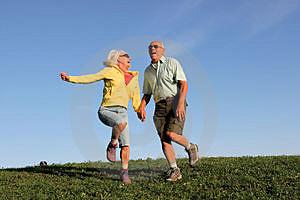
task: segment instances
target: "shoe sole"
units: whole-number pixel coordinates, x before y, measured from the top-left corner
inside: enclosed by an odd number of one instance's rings
[[[122,183],[125,185],[129,185],[133,183],[131,181],[127,182],[126,181],[122,181]]]
[[[111,160],[107,158],[108,161],[112,162],[116,162],[116,160]]]
[[[106,157],[108,161],[112,162],[116,162],[116,159],[110,159],[108,155]]]
[[[109,152],[107,147],[106,152],[106,157],[108,161],[112,162],[116,162],[116,154],[112,160],[111,158],[110,160],[109,155],[108,151]]]
[[[178,176],[175,180],[171,179],[165,179],[170,182],[174,182],[179,180],[182,179],[182,175]]]
[[[133,182],[129,179],[127,180],[123,180],[121,176],[121,180],[123,184],[128,185],[132,183]]]

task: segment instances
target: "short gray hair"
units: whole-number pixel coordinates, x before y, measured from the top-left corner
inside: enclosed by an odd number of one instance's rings
[[[165,47],[164,48],[164,43],[162,41],[156,40],[154,40],[150,42],[150,44],[154,42],[160,43],[162,48],[164,49]]]

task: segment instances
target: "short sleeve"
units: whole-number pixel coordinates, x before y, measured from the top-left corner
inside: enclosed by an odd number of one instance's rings
[[[150,84],[147,76],[147,74],[148,76],[147,71],[145,71],[144,74],[143,90],[143,94],[151,95],[152,93],[151,85]]]
[[[182,80],[182,81],[186,81],[186,76],[180,63],[175,59],[173,59],[174,69],[175,67],[174,72],[174,77],[176,82]]]

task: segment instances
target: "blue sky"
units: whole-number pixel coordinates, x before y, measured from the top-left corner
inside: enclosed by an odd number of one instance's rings
[[[65,83],[59,79],[58,72],[65,71],[72,75],[94,73],[103,68],[101,64],[110,49],[115,48],[127,50],[132,57],[132,69],[140,71],[140,83],[142,84],[144,67],[150,62],[146,47],[152,39],[165,41],[166,55],[178,58],[184,68],[189,82],[188,100],[189,104],[185,134],[191,141],[199,144],[201,156],[299,155],[300,127],[299,123],[300,115],[300,44],[300,0],[257,0],[249,1],[185,0],[175,3],[171,1],[55,1],[0,1],[0,58],[1,86],[0,167],[19,167],[35,165],[44,159],[49,163],[60,163],[105,160],[105,149],[110,137],[110,129],[99,122],[96,113],[101,100],[103,82],[86,85],[77,85]],[[140,123],[130,107],[129,113],[132,145],[131,159],[163,157],[159,141],[152,122],[153,102],[147,108],[148,115],[145,123]],[[182,148],[175,145],[178,157],[186,156]]]

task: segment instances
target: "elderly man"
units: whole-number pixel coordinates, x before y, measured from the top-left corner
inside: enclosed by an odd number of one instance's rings
[[[153,119],[162,144],[162,149],[167,160],[170,168],[167,174],[167,181],[176,181],[182,178],[181,172],[176,163],[175,151],[172,145],[172,141],[184,147],[188,154],[190,166],[194,166],[198,160],[198,146],[189,142],[182,134],[185,120],[186,110],[186,96],[188,88],[186,77],[181,65],[176,59],[164,56],[165,49],[163,43],[159,41],[152,41],[148,47],[151,63],[145,70],[144,76],[143,93],[144,94],[141,102],[138,114],[139,117],[143,122],[146,118],[146,113],[145,108],[153,94],[155,105],[155,111]]]

